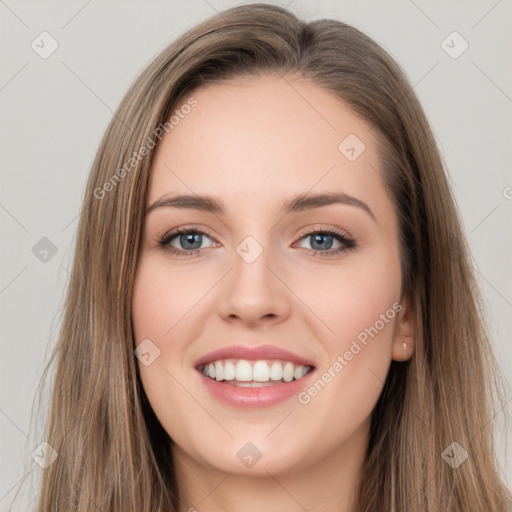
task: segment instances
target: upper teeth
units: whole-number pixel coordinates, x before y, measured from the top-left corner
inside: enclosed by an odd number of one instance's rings
[[[209,377],[218,381],[225,380],[235,380],[243,382],[257,381],[255,382],[281,381],[290,382],[294,379],[299,379],[305,376],[311,368],[309,366],[297,365],[291,362],[286,362],[274,361],[269,363],[265,360],[252,361],[244,360],[233,361],[231,360],[218,360],[205,365],[203,371],[204,375]]]

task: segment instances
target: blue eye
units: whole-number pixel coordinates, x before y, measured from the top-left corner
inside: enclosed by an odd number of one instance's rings
[[[325,257],[339,254],[356,248],[356,241],[341,233],[334,230],[316,230],[308,233],[301,238],[301,240],[310,240],[310,247],[305,249],[313,250],[316,253],[313,255],[320,257]],[[339,244],[338,248],[332,249],[334,242]]]
[[[311,234],[304,237],[304,240],[310,240],[310,245],[312,250],[326,250],[330,249],[335,241],[335,237],[324,233],[318,233],[314,234]]]
[[[210,238],[206,234],[201,231],[192,229],[184,230],[178,229],[160,239],[159,243],[163,250],[172,254],[189,254],[198,252],[201,248],[204,237]],[[176,240],[181,247],[176,248],[172,243]]]
[[[342,233],[332,230],[317,230],[304,234],[300,240],[310,240],[310,247],[304,247],[314,252],[314,256],[325,257],[339,254],[357,248],[356,242]],[[159,242],[160,247],[167,253],[179,256],[184,256],[197,255],[205,247],[201,247],[205,239],[212,240],[207,234],[197,229],[178,229],[164,236]],[[340,244],[337,248],[332,248],[334,243]],[[215,245],[211,243],[207,247]]]

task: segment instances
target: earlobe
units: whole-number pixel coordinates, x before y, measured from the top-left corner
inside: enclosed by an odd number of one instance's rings
[[[414,350],[414,314],[411,301],[408,296],[404,296],[402,303],[402,309],[399,313],[396,320],[392,351],[392,359],[396,361],[406,361],[411,358]]]
[[[396,361],[404,361],[409,360],[412,356],[414,349],[413,336],[407,336],[405,335],[401,338],[395,338],[393,346],[392,359]]]

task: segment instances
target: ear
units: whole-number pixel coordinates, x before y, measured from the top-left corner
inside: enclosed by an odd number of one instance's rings
[[[408,361],[412,356],[414,349],[415,336],[414,335],[414,312],[412,302],[409,294],[404,294],[400,303],[402,309],[398,312],[395,325],[392,352],[392,359],[396,361]]]

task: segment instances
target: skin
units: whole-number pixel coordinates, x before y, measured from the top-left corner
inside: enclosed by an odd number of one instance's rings
[[[149,337],[161,353],[148,367],[138,362],[144,390],[159,420],[171,438],[183,512],[194,508],[200,511],[263,510],[354,511],[354,495],[369,438],[370,416],[382,389],[391,360],[407,360],[412,354],[414,340],[411,307],[407,298],[400,295],[401,281],[396,214],[381,180],[374,136],[368,125],[330,92],[297,77],[267,75],[214,84],[194,91],[197,106],[159,142],[149,182],[148,206],[167,194],[207,194],[225,202],[224,215],[181,208],[157,208],[147,214],[133,292],[133,320],[137,344]],[[233,344],[273,344],[314,361],[318,376],[331,367],[364,329],[374,325],[398,301],[402,308],[307,405],[299,402],[296,396],[270,407],[247,410],[223,404],[209,394],[193,364],[197,359],[211,351]],[[340,203],[283,215],[279,210],[286,199],[304,192],[315,193],[341,191],[367,203],[375,218],[358,206]],[[200,251],[193,256],[167,254],[158,241],[177,227],[198,229],[206,233]],[[314,240],[306,232],[334,228],[356,240],[357,248],[330,256],[315,257],[344,246],[335,239],[326,249],[313,250]],[[355,161],[349,161],[337,146],[350,134],[355,134],[367,147]],[[235,249],[249,235],[263,247],[263,253],[252,263],[245,262]],[[263,457],[250,469],[240,462],[236,453],[249,441],[261,451]],[[177,235],[171,243],[175,249],[187,250]]]

